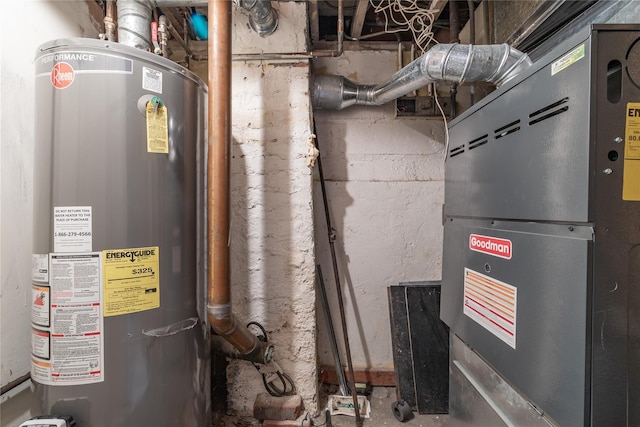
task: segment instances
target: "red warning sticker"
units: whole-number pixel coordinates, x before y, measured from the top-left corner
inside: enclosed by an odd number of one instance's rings
[[[510,240],[474,234],[469,235],[469,248],[474,251],[480,252],[499,257],[507,259],[512,259],[512,243]]]
[[[72,66],[65,62],[60,62],[55,64],[51,71],[51,82],[53,86],[59,89],[63,89],[66,88],[72,84],[75,76],[75,72]]]

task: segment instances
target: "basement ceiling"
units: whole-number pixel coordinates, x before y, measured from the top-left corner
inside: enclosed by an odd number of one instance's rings
[[[476,12],[476,33],[484,31],[490,43],[506,42],[526,52],[533,49],[572,20],[598,3],[606,3],[606,0],[529,0],[507,1],[455,0],[343,0],[345,40],[357,40],[361,42],[392,41],[412,41],[426,50],[432,42],[450,43],[452,34],[451,29],[452,23],[459,31],[469,22],[472,10]],[[306,0],[309,10],[311,43],[337,40],[338,0]],[[192,14],[197,13],[206,16],[208,7],[186,7],[156,7],[154,15],[164,14],[180,36],[190,44],[199,41],[189,23]],[[95,0],[99,7],[105,10],[107,0]],[[201,52],[199,59],[206,59],[206,52]],[[482,16],[482,22],[478,22],[478,15]],[[483,14],[477,13],[482,8]]]

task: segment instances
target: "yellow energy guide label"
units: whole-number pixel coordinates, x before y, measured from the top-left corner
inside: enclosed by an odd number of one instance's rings
[[[623,200],[636,201],[640,201],[640,103],[627,103],[625,126],[624,166],[623,179],[623,192],[622,196]]]
[[[126,314],[148,310],[160,307],[159,254],[159,247],[149,247],[107,250],[103,251],[103,280],[104,302],[104,316],[112,316]]]

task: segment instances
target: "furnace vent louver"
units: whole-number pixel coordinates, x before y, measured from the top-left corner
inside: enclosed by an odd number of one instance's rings
[[[471,150],[481,146],[487,143],[488,141],[488,135],[486,134],[482,136],[473,140],[468,143],[469,150]]]
[[[529,115],[529,125],[532,125],[538,123],[554,116],[562,113],[568,111],[569,107],[567,104],[569,99],[570,98],[566,97],[561,100],[547,106],[534,112]]]
[[[520,130],[520,120],[516,120],[516,121],[510,123],[495,130],[494,131],[494,135],[495,139],[499,139]]]
[[[566,112],[569,108],[568,104],[569,98],[566,97],[560,100],[529,114],[529,125],[535,124],[562,113]],[[454,148],[449,151],[449,158],[455,157],[462,154],[466,151],[469,151],[489,143],[489,136],[486,134]],[[497,140],[521,130],[521,120],[519,119],[498,128],[493,131],[493,138]]]
[[[465,148],[464,144],[460,146],[452,149],[450,151],[450,158],[464,153]]]

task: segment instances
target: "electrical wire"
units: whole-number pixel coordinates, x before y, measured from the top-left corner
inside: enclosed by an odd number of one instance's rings
[[[291,377],[282,371],[278,364],[274,361],[270,362],[275,366],[275,371],[267,372],[262,371],[260,366],[256,363],[252,364],[261,375],[263,384],[267,392],[272,396],[276,397],[289,396],[295,394],[295,388],[294,383]],[[268,342],[268,335],[265,328],[258,322],[253,321],[246,324],[247,328],[254,326],[259,329],[262,335],[257,335],[258,339],[263,342]],[[273,383],[279,380],[282,385],[281,389]]]
[[[448,156],[449,138],[448,124],[446,116],[440,104],[437,93],[437,89],[435,84],[433,84],[433,92],[435,101],[438,108],[443,118],[444,123],[445,139],[445,149],[444,162],[446,162]]]
[[[385,21],[385,32],[391,33],[411,31],[414,41],[422,54],[426,51],[430,43],[434,42],[434,36],[432,29],[435,20],[435,16],[434,12],[418,4],[418,0],[369,0],[376,14],[383,14]],[[389,26],[390,22],[397,25],[393,27]]]

